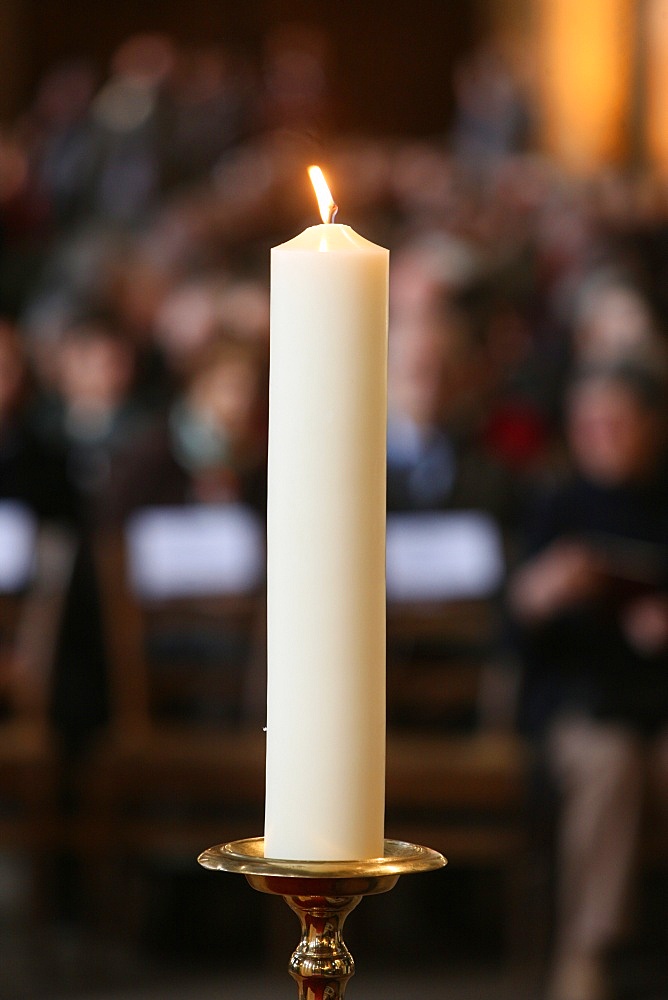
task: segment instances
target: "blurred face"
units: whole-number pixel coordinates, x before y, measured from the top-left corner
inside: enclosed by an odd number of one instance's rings
[[[575,348],[582,359],[605,360],[636,351],[652,339],[652,318],[648,306],[634,290],[618,285],[603,288],[591,293],[575,336]]]
[[[425,321],[419,328],[415,328],[405,336],[398,335],[393,348],[389,377],[389,406],[392,411],[409,419],[419,426],[428,426],[436,421],[440,415],[443,383],[444,349],[442,332],[436,324]]]
[[[241,339],[262,343],[268,341],[269,329],[269,299],[268,288],[261,282],[249,280],[237,282],[224,291],[218,303],[219,319],[222,327],[230,329]]]
[[[196,378],[188,395],[189,402],[194,411],[206,422],[224,430],[230,439],[238,440],[248,435],[252,428],[258,399],[258,374],[255,367],[250,361],[239,358],[218,363]]]
[[[662,429],[658,416],[639,402],[629,388],[613,382],[594,381],[576,389],[571,399],[568,421],[568,434],[572,452],[578,467],[589,478],[604,485],[619,485],[641,478],[651,470],[662,441]]]
[[[428,295],[427,300],[392,310],[390,324],[390,350],[388,376],[388,403],[391,413],[407,419],[420,427],[427,428],[462,414],[477,386],[479,377],[478,357],[472,343],[469,330],[464,320],[446,307],[434,303]]]
[[[216,306],[214,296],[211,290],[201,285],[192,284],[177,288],[164,302],[159,312],[155,327],[155,336],[160,346],[166,354],[169,364],[179,370],[185,369],[193,357],[213,337],[216,326]]]
[[[132,378],[132,363],[129,352],[123,344],[111,337],[96,336],[88,338],[74,339],[63,345],[60,361],[60,388],[67,402],[71,405],[95,408],[113,406],[119,403],[128,392]]]

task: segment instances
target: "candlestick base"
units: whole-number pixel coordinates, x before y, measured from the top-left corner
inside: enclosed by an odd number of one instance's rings
[[[400,875],[436,869],[446,864],[445,858],[436,851],[402,841],[385,840],[383,857],[354,861],[299,861],[265,858],[263,838],[249,838],[212,847],[200,854],[199,863],[210,869],[244,874],[252,887],[259,891],[282,896],[299,917],[302,925],[302,938],[290,961],[289,972],[298,984],[300,1000],[342,1000],[348,980],[354,973],[354,961],[342,938],[342,930],[345,919],[361,900],[362,896],[383,893],[394,887]]]

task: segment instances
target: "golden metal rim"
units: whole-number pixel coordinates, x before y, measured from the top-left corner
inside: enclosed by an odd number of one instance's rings
[[[384,840],[384,857],[356,860],[334,861],[308,861],[268,858],[264,857],[264,837],[255,837],[216,845],[203,852],[198,859],[200,864],[209,869],[250,875],[307,878],[366,878],[385,875],[399,875],[439,869],[447,863],[446,859],[437,851],[411,843],[394,840]]]

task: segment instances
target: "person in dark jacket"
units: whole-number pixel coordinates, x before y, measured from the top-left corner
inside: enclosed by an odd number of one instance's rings
[[[159,415],[117,455],[112,465],[109,486],[101,500],[98,515],[99,523],[122,525],[133,511],[146,507],[200,503],[244,503],[261,511],[265,508],[266,432],[264,425],[265,389],[264,360],[253,345],[222,338],[205,347],[182,390],[165,413]]]
[[[623,936],[647,775],[654,775],[655,789],[668,804],[668,469],[665,450],[664,385],[654,372],[626,362],[582,373],[575,381],[567,398],[567,436],[574,468],[572,476],[540,502],[533,521],[527,556],[509,583],[509,604],[517,629],[525,673],[522,712],[526,728],[544,740],[548,763],[560,793],[556,950],[550,995],[553,1000],[600,1000],[610,994],[605,955]]]
[[[28,385],[28,369],[22,340],[14,324],[0,318],[0,500],[20,501],[40,520],[71,522],[75,515],[75,501],[68,482],[64,455],[45,446],[33,431],[27,415]]]

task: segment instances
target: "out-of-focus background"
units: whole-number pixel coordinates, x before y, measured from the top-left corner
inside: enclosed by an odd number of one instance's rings
[[[665,472],[668,207],[668,0],[424,0],[413,3],[100,1],[84,7],[45,0],[3,0],[0,11],[0,756],[0,991],[5,999],[243,995],[291,988],[284,971],[297,928],[283,903],[253,893],[240,878],[201,871],[195,856],[213,843],[262,833],[265,654],[264,543],[270,249],[317,220],[305,167],[320,162],[340,207],[338,219],[391,250],[388,458],[388,835],[437,847],[450,858],[447,870],[402,881],[390,895],[363,901],[347,936],[359,965],[358,995],[595,1000],[665,996],[668,733],[668,485]]]

